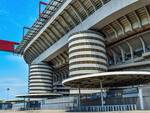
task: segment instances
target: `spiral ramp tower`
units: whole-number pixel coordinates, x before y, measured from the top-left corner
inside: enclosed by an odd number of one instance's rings
[[[52,90],[52,66],[51,68],[48,64],[44,63],[41,63],[37,64],[32,64],[30,65],[30,69],[28,70],[30,70],[29,74],[30,72],[29,77],[29,93],[31,94],[46,93],[50,93]]]
[[[69,44],[68,49],[69,47],[69,76],[78,76],[87,74],[98,73],[107,71],[107,61],[105,45],[103,36],[99,33],[92,31],[82,31],[84,32],[80,32],[72,34],[69,38]]]

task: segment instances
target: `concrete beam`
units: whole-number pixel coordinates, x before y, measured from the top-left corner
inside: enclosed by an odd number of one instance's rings
[[[89,28],[94,28],[99,29],[103,27],[111,22],[124,15],[141,7],[146,5],[150,3],[150,0],[143,0],[145,1],[139,0],[120,0],[118,1],[112,0],[96,11],[81,23],[78,25],[64,36],[60,39],[53,45],[50,47],[45,51],[38,57],[33,61],[35,63],[43,61],[47,59],[52,59],[55,55],[60,53],[61,49],[65,47],[66,46],[68,42],[68,38],[72,33],[81,31],[91,29]],[[113,13],[113,17],[112,15]]]

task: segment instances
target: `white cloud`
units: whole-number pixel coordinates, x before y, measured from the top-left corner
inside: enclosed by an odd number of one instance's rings
[[[23,80],[19,78],[14,78],[7,77],[3,78],[0,82],[1,86],[0,84],[0,91],[2,92],[3,90],[3,93],[0,93],[3,95],[0,95],[0,98],[7,99],[8,99],[8,95],[10,100],[11,99],[15,98],[16,95],[27,93],[27,89],[28,85],[27,87],[27,82],[26,82]],[[7,89],[8,88],[11,90],[7,91]]]
[[[3,81],[0,81],[0,85],[1,83],[0,87],[4,86],[7,87],[12,86],[12,85],[16,87],[19,87],[26,86],[26,84],[25,80],[23,80],[19,78],[14,78],[6,77],[1,80]]]
[[[8,54],[10,55],[6,55],[4,58],[9,62],[13,63],[17,66],[23,67],[21,68],[25,70],[26,70],[27,66],[27,65],[24,60],[22,56],[14,54]]]
[[[4,10],[0,10],[0,14],[3,15],[8,15],[9,13],[8,12]]]
[[[9,88],[10,88],[9,94],[9,98],[11,99],[15,97],[15,96],[23,93],[27,93],[28,84],[27,80],[28,82],[27,75],[28,77],[27,66],[25,62],[24,63],[23,57],[11,54],[7,55],[4,55],[3,58],[5,60],[8,62],[10,62],[10,66],[9,64],[4,66],[3,70],[0,71],[1,80],[0,81],[0,100],[1,98],[6,99],[7,97],[6,98],[7,93],[6,89]],[[4,68],[6,67],[7,69]]]
[[[6,60],[17,62],[24,62],[23,57],[22,56],[18,56],[14,54],[9,54],[11,55],[7,55],[5,56]]]

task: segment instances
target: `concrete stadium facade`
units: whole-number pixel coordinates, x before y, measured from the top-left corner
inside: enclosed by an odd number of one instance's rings
[[[31,28],[27,33],[25,37],[20,44],[16,49],[16,53],[22,54],[25,60],[29,66],[29,93],[60,93],[64,95],[69,95],[69,91],[71,86],[75,87],[81,83],[71,81],[76,79],[83,83],[86,89],[87,81],[80,81],[80,77],[88,75],[93,74],[101,73],[104,79],[104,82],[108,80],[110,85],[116,82],[116,85],[127,86],[149,83],[150,60],[150,0],[52,0],[43,12],[43,15],[35,22]],[[107,73],[116,72],[117,76],[111,76],[111,78],[107,78]],[[97,79],[102,79],[100,78],[96,78],[92,81],[95,83],[93,86],[97,87],[96,83]],[[122,76],[125,75],[122,71],[129,75],[128,77]],[[74,79],[69,79],[72,77],[78,77]],[[119,81],[121,77],[123,77],[122,81]],[[105,82],[107,88],[110,87]],[[76,84],[74,85],[69,85],[68,81],[71,84]]]

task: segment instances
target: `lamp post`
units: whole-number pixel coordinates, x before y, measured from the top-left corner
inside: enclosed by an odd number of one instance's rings
[[[6,88],[7,94],[7,98],[6,96],[7,99],[5,100],[9,100],[9,94],[10,88]]]

